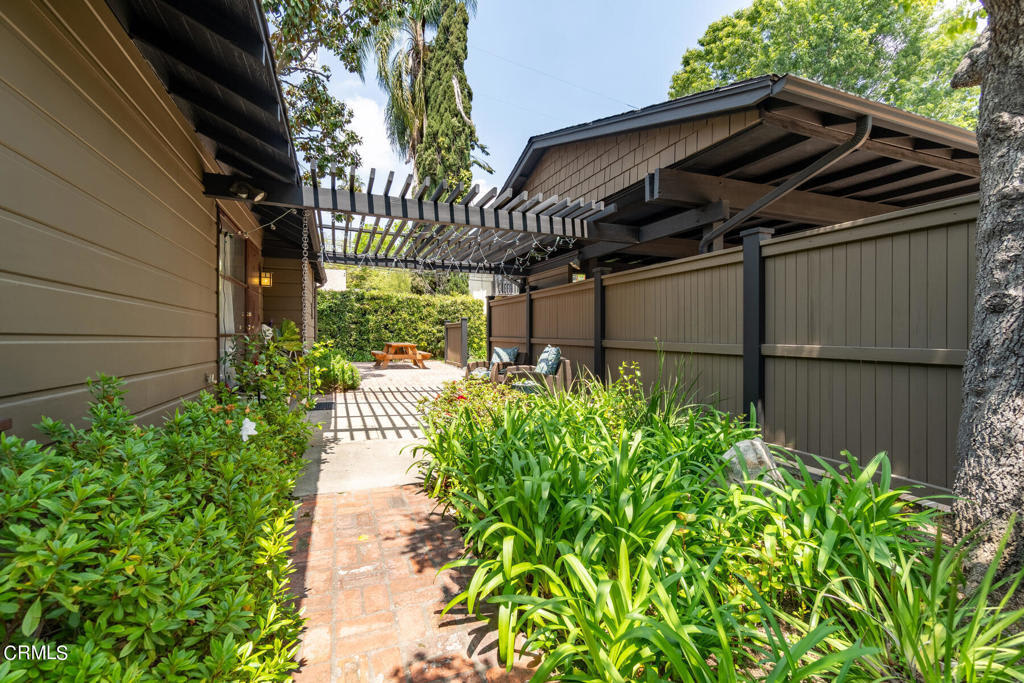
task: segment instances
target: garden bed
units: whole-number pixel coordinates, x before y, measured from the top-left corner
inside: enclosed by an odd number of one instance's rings
[[[609,387],[587,382],[572,393],[509,397],[485,382],[471,380],[450,386],[426,411],[427,438],[420,465],[428,491],[454,514],[466,536],[467,556],[454,564],[475,568],[469,587],[452,601],[474,611],[497,608],[501,653],[510,662],[517,634],[545,658],[533,680],[654,681],[787,680],[1019,680],[1024,673],[1024,636],[1012,634],[1023,617],[991,597],[1017,584],[966,586],[961,568],[965,545],[948,546],[932,532],[936,510],[910,505],[891,483],[890,462],[881,454],[862,466],[853,458],[840,470],[819,463],[826,476],[814,477],[795,459],[780,481],[728,482],[724,456],[736,442],[756,436],[756,427],[708,407],[687,405],[675,391],[642,392],[634,369]]]
[[[243,343],[233,365],[239,391],[222,387],[185,403],[161,426],[138,426],[124,405],[120,380],[103,376],[89,382],[93,397],[84,429],[46,419],[39,427],[52,442],[47,446],[0,434],[0,635],[6,655],[23,650],[47,655],[5,656],[0,663],[0,680],[222,680],[289,680],[302,623],[288,590],[295,504],[291,494],[311,432],[305,410],[312,392],[305,363],[262,335]]]

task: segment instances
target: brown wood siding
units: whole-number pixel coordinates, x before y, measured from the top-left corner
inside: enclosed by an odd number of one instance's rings
[[[217,261],[216,204],[202,195],[201,173],[214,168],[213,161],[102,0],[67,3],[27,1],[5,5],[0,21],[0,62],[9,66],[0,75],[0,164],[6,170],[0,188],[0,401],[0,416],[14,418],[14,433],[35,438],[40,435],[30,427],[44,415],[74,421],[83,416],[87,394],[83,380],[100,372],[126,377],[127,406],[144,420],[156,420],[183,398],[195,395],[216,371]],[[257,227],[249,211],[237,204],[223,207],[245,231]]]
[[[278,327],[284,319],[289,319],[297,325],[301,324],[302,311],[301,296],[302,281],[301,270],[301,261],[296,259],[274,258],[264,258],[264,268],[273,274],[273,287],[263,289],[263,307],[264,321]],[[312,331],[314,306],[311,305],[307,321]],[[310,287],[313,281],[312,267],[310,267]]]
[[[757,122],[760,116],[755,109],[710,118],[597,138],[553,147],[545,152],[522,188],[531,193],[555,194],[577,198],[603,199],[641,180],[655,169],[668,166],[718,142]]]
[[[956,432],[961,403],[961,376],[969,335],[975,273],[976,198],[960,198],[764,242],[766,335],[762,348],[766,369],[764,432],[769,441],[834,460],[847,449],[863,463],[882,450],[889,453],[900,482],[925,482],[935,491],[950,488],[954,477]],[[648,384],[659,374],[659,348],[664,354],[663,373],[682,377],[695,400],[711,402],[734,413],[742,413],[742,316],[743,253],[735,248],[605,276],[605,360],[612,377],[621,362],[637,362]],[[592,287],[579,283],[534,293],[534,343],[551,343],[592,355],[593,314]],[[492,328],[505,336],[526,334],[521,295],[491,308]]]

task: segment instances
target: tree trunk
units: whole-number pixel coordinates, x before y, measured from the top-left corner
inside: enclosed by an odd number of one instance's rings
[[[977,132],[981,166],[980,205],[976,244],[977,273],[971,338],[964,368],[963,399],[957,446],[960,465],[953,492],[961,498],[953,504],[955,532],[961,536],[980,528],[981,542],[966,564],[968,579],[976,586],[993,560],[998,543],[1007,530],[1012,514],[1024,512],[1024,0],[985,0],[989,27],[962,63],[953,80],[953,86],[982,85]],[[1018,519],[999,570],[1003,576],[1024,566],[1024,520]]]

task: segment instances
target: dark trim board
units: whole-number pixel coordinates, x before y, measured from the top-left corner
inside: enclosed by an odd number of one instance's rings
[[[645,198],[648,202],[670,205],[690,205],[727,200],[729,208],[735,211],[749,206],[773,190],[775,186],[666,168],[662,168],[647,176]],[[895,211],[901,208],[896,206],[832,196],[794,189],[756,214],[766,218],[796,221],[821,225],[829,225]]]

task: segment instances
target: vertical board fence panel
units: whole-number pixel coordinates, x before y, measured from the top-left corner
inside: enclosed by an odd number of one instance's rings
[[[890,454],[895,475],[905,482],[920,482],[937,491],[950,489],[955,471],[956,426],[960,414],[962,369],[970,326],[970,291],[975,269],[973,242],[977,213],[976,199],[958,199],[764,242],[768,319],[762,352],[766,363],[765,433],[773,443],[842,463],[841,451],[849,450],[862,464],[883,450]]]
[[[465,367],[469,361],[468,344],[468,318],[462,318],[458,321],[444,322],[444,359],[446,363],[460,367]]]
[[[593,371],[593,345],[594,325],[593,280],[586,280],[578,282],[531,292],[533,310],[532,315],[534,356],[529,362],[534,363],[547,344],[561,348],[562,357],[571,360],[574,365],[574,376],[579,376],[584,368]]]
[[[517,344],[521,350],[525,350],[526,340],[525,328],[526,324],[526,294],[521,294],[512,296],[494,298],[490,303],[489,313],[491,317],[490,332],[490,343],[492,348],[495,346],[506,347]]]
[[[651,384],[661,372],[661,381],[682,381],[692,393],[694,400],[711,403],[722,409],[737,412],[742,411],[742,253],[739,247],[723,251],[605,276],[606,317],[605,330],[606,368],[614,378],[621,363],[636,362],[645,380]]]
[[[762,242],[764,317],[764,413],[761,418],[766,439],[800,453],[840,462],[845,449],[865,463],[879,451],[889,452],[895,473],[902,483],[924,483],[931,492],[950,489],[955,471],[955,446],[963,363],[968,342],[975,270],[976,197],[960,198]],[[604,275],[605,320],[604,333],[605,368],[597,369],[614,377],[621,362],[637,362],[648,384],[657,377],[661,351],[664,375],[679,376],[692,390],[694,399],[739,414],[748,411],[743,404],[743,251],[738,247],[648,267]],[[532,292],[532,341],[538,351],[546,344],[560,346],[565,356],[594,371],[594,280],[580,282]],[[497,298],[491,304],[491,343],[526,343],[525,295]]]

